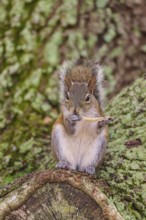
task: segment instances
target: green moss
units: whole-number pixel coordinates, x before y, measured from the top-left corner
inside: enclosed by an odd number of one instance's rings
[[[110,0],[97,0],[96,3],[99,8],[105,8],[105,7],[109,1]]]
[[[99,177],[107,181],[110,186],[110,197],[117,207],[119,211],[122,211],[123,216],[127,219],[131,220],[132,219],[146,219],[146,214],[145,209],[146,201],[143,195],[146,193],[145,188],[146,187],[145,180],[146,164],[145,160],[146,156],[146,126],[145,122],[146,114],[146,81],[142,78],[140,78],[131,86],[124,90],[118,95],[114,99],[108,106],[106,112],[107,115],[110,115],[115,118],[115,119],[110,128],[110,138],[108,146],[107,155],[105,160],[104,165],[100,173]],[[141,142],[138,146],[134,145],[128,147],[125,143],[128,141],[134,141],[137,139],[141,140]]]

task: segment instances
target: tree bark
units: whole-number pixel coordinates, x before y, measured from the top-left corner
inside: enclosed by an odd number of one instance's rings
[[[63,170],[49,170],[45,171],[31,174],[17,180],[12,184],[2,189],[0,193],[1,197],[0,204],[0,220],[39,220],[76,219],[82,219],[87,220],[91,219],[102,220],[124,220],[120,214],[115,207],[102,192],[96,182],[95,178],[85,174]]]

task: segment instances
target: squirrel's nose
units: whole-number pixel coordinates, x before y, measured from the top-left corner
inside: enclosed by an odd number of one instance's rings
[[[78,114],[77,109],[76,110],[75,108],[73,113],[76,115]]]

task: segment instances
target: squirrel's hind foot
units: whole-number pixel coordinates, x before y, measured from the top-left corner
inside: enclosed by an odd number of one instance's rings
[[[69,163],[66,161],[59,161],[56,166],[56,168],[61,169],[71,169],[71,167],[70,163]]]
[[[91,175],[94,175],[95,173],[95,167],[91,166],[87,166],[89,167],[86,167],[85,172]]]
[[[80,172],[85,172],[89,174],[90,175],[94,175],[95,173],[95,167],[93,166],[89,166],[83,169],[79,169]]]

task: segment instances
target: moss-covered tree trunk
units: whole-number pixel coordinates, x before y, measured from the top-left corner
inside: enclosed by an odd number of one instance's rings
[[[0,210],[0,220],[65,220],[69,219],[90,220],[88,219],[97,220],[124,220],[118,212],[115,207],[107,198],[101,191],[96,183],[95,179],[92,178],[83,174],[79,174],[67,171],[59,170],[54,171],[46,171],[35,174],[30,175],[26,177],[15,182],[7,188],[3,189],[1,193]]]

